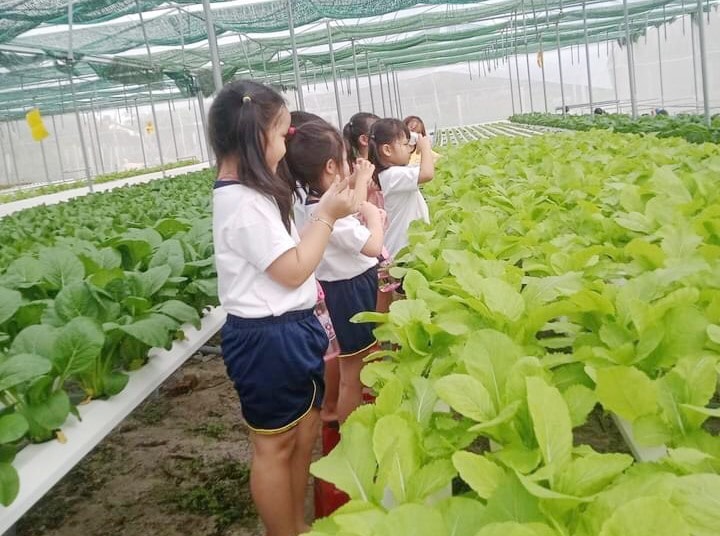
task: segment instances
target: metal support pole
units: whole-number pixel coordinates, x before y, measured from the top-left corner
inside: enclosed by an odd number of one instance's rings
[[[377,63],[379,82],[380,80],[380,92],[382,101],[383,117],[387,117],[387,112],[385,102],[384,88],[382,72],[380,66],[379,61],[378,59]]]
[[[326,25],[328,37],[328,43],[331,62],[331,68],[335,98],[338,121],[338,125],[341,130],[343,127],[343,121],[341,108],[340,97],[338,86],[337,76],[335,59],[333,49],[332,32],[330,24],[330,21],[326,21]]]
[[[12,167],[15,171],[15,184],[19,183],[20,179],[20,172],[17,163],[17,158],[16,156],[12,133],[10,129],[10,123],[8,120],[5,124],[7,132],[9,144],[10,144],[10,152],[12,163]]]
[[[541,36],[540,45],[541,70],[543,90],[544,108],[545,113],[548,114],[548,100],[547,95],[546,76],[544,64],[544,52],[542,40]]]
[[[44,170],[45,174],[46,182],[51,183],[51,181],[49,171],[46,154],[44,144],[44,140],[40,141],[41,154],[43,162]]]
[[[201,161],[205,161],[205,155],[203,149],[203,135],[200,122],[198,118],[196,103],[190,100],[190,104],[193,110],[195,121],[196,129],[198,137],[198,141],[200,152]]]
[[[403,110],[402,99],[402,94],[400,90],[399,81],[399,77],[396,70],[395,72],[393,69],[393,74],[395,81],[395,85],[398,97],[398,107],[400,111],[400,116],[403,117],[405,115]]]
[[[563,76],[562,61],[561,46],[559,30],[559,21],[556,25],[556,31],[557,51],[559,70],[561,96],[562,112],[563,116],[567,115],[566,114],[566,105]]]
[[[96,143],[98,148],[98,152],[101,170],[101,174],[105,174],[104,159],[103,157],[101,141],[96,117],[94,105],[91,105],[91,110],[96,137]]]
[[[375,101],[373,92],[372,81],[372,76],[369,59],[367,51],[365,51],[365,55],[367,72],[368,83],[371,105],[372,113],[375,114],[376,112],[375,105]]]
[[[661,106],[664,110],[665,106],[664,83],[663,68],[663,59],[661,41],[661,31],[659,26],[657,29],[658,49],[659,71],[660,92],[661,100]]]
[[[206,114],[205,109],[204,96],[200,90],[197,94],[198,102],[198,107],[201,123],[202,128],[202,132],[204,135],[205,143],[208,155],[209,162],[212,167],[215,163],[215,156],[209,141],[208,135]]]
[[[697,58],[695,40],[695,27],[696,17],[694,13],[690,14],[691,22],[690,20],[691,34],[692,60],[693,72],[693,80],[695,100],[695,108],[696,114],[699,110],[699,88],[697,80]]]
[[[516,73],[516,78],[518,93],[518,99],[520,111],[521,115],[524,113],[523,106],[522,90],[520,80],[519,62],[518,58],[517,41],[517,30],[516,26],[517,18],[517,11],[515,17],[515,21],[514,28],[515,28],[513,40],[514,50],[515,67]]]
[[[212,65],[212,69],[215,91],[218,92],[222,89],[223,83],[216,35],[214,26],[212,13],[209,0],[202,0],[204,15],[207,31],[207,35]],[[143,33],[145,33],[144,25],[141,18],[141,24],[143,27]],[[147,45],[147,36],[145,39]],[[148,46],[148,55],[150,54]],[[162,154],[161,159],[162,162]]]
[[[68,61],[70,68],[68,72],[69,81],[78,132],[85,169],[85,173],[90,193],[94,191],[92,178],[91,178],[89,161],[80,117],[77,107],[77,101],[74,86],[72,69],[74,62],[74,57],[72,33],[73,25],[73,0],[70,0],[68,4],[68,40],[69,44],[68,55]]]
[[[387,84],[388,102],[391,117],[395,117],[396,115],[393,104],[392,87],[390,81],[389,72],[386,66],[385,69],[385,75]]]
[[[616,111],[619,115],[620,109],[619,92],[617,80],[616,62],[615,53],[615,47],[613,43],[612,50],[612,56],[613,78],[614,90],[616,105]]]
[[[171,130],[173,141],[176,158],[176,162],[180,160],[178,147],[176,135],[175,130],[175,126],[174,122],[173,111],[171,107],[171,102],[169,99],[167,102],[169,115],[171,126]]]
[[[8,168],[7,161],[5,154],[5,150],[2,133],[0,133],[0,154],[2,157],[2,165],[3,173],[6,174],[7,180],[7,185],[10,185],[10,180],[11,172]]]
[[[64,179],[65,174],[62,159],[62,155],[60,147],[59,138],[56,125],[55,115],[51,115],[51,119],[52,123],[55,142],[58,158],[58,164],[60,171],[61,179]]]
[[[629,23],[628,0],[623,0],[624,19],[626,43],[628,62],[629,80],[632,115],[633,119],[638,117],[638,112],[636,92],[635,73],[633,54]]]
[[[509,76],[510,91],[512,110],[512,114],[516,116],[516,110],[514,90],[512,76],[512,68],[510,64],[509,59],[507,63]]]
[[[528,87],[530,103],[530,108],[531,112],[534,112],[534,103],[532,87],[532,81],[528,48],[527,34],[526,27],[526,20],[524,6],[524,0],[521,3],[521,8],[523,12],[523,31],[524,51],[526,62],[526,66],[528,78]]]
[[[392,94],[395,101],[395,106],[396,116],[400,119],[402,119],[402,115],[400,111],[399,101],[399,97],[395,80],[394,71],[390,70],[386,72],[390,75],[390,81],[392,89]]]
[[[287,0],[288,17],[289,25],[289,31],[291,40],[293,64],[293,67],[297,93],[301,111],[305,111],[304,97],[301,84],[299,64],[295,35],[294,20],[294,15],[292,5],[293,0]]]
[[[710,105],[709,74],[707,62],[707,56],[704,21],[703,20],[703,11],[702,0],[697,0],[697,14],[696,21],[698,25],[698,35],[700,50],[700,58],[703,94],[704,114],[706,123],[709,127],[711,124]]]
[[[161,143],[160,132],[153,96],[151,81],[148,85],[148,90],[152,115],[153,119],[155,136],[157,144],[163,179],[166,176],[165,165]],[[138,11],[142,32],[146,47],[148,59],[151,68],[154,72],[154,66],[148,38],[140,5],[139,0],[135,0]],[[222,81],[220,76],[220,86],[218,86],[218,77],[215,78],[216,91],[220,90],[222,86]],[[206,13],[206,20],[211,24],[211,19],[207,18],[209,13]],[[215,76],[215,60],[213,71]],[[203,0],[205,5],[208,0]],[[214,29],[212,33],[214,39]],[[209,11],[209,3],[207,10]],[[218,69],[219,67],[219,60],[218,63]]]
[[[137,121],[138,130],[144,165],[146,169],[148,166],[147,157],[144,142],[143,136],[142,125],[140,120],[139,111],[137,103],[137,98],[135,98],[135,109]]]
[[[586,8],[586,4],[584,1],[582,6],[583,18],[583,25],[585,45],[586,66],[588,83],[588,93],[590,111],[591,115],[594,111],[593,95],[591,67],[590,62],[590,54],[587,21]]]
[[[352,46],[353,63],[355,80],[357,103],[358,103],[358,112],[362,111],[362,107],[359,82],[357,61],[355,40],[353,39],[351,40]]]

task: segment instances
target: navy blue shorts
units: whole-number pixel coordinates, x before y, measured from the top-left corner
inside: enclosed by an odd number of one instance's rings
[[[377,304],[378,282],[377,267],[373,267],[365,272],[351,279],[331,282],[319,281],[325,294],[325,302],[333,324],[341,352],[340,358],[353,356],[373,346],[376,342],[373,332],[375,325],[370,323],[355,324],[349,320],[358,313],[376,310]]]
[[[326,333],[312,310],[290,312],[280,316],[255,319],[246,319],[229,314],[221,332],[223,355],[228,375],[233,382],[240,399],[243,416],[249,427],[257,433],[271,434],[283,432],[291,428],[314,407],[320,407],[324,396],[324,364],[323,357],[329,343]]]

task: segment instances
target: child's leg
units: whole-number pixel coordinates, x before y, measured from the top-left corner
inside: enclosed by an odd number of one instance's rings
[[[337,409],[339,423],[343,423],[354,410],[362,404],[362,392],[363,386],[360,380],[360,374],[363,367],[365,358],[377,349],[374,345],[370,348],[352,356],[338,358],[340,371],[340,385]]]
[[[297,447],[299,432],[299,425],[286,432],[274,435],[251,434],[253,446],[253,453],[250,483],[253,500],[266,530],[266,536],[294,536],[298,535],[295,513],[295,498],[292,485],[293,459]]]
[[[321,412],[321,421],[327,422],[337,421],[337,412],[338,396],[340,376],[338,358],[336,357],[325,361],[325,370],[324,374],[325,386],[325,395],[323,400],[323,404]]]
[[[297,427],[297,436],[295,450],[292,460],[292,487],[294,510],[294,521],[297,533],[301,534],[308,531],[310,527],[306,524],[305,515],[305,500],[308,488],[309,468],[312,458],[313,451],[320,432],[320,412],[316,409],[312,409],[300,422]]]

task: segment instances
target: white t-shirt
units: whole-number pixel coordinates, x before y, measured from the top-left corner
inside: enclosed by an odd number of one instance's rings
[[[245,318],[258,318],[281,315],[287,312],[312,308],[318,299],[315,278],[311,276],[298,288],[289,288],[276,282],[266,273],[266,269],[285,252],[297,246],[300,240],[295,225],[291,221],[291,233],[287,232],[282,222],[280,211],[275,200],[237,183],[223,183],[213,191],[213,234],[220,303],[228,313]]]
[[[393,166],[379,173],[379,180],[384,197],[385,207],[388,216],[389,226],[385,236],[385,245],[390,255],[395,256],[397,252],[408,244],[408,229],[412,221],[421,220],[429,223],[429,212],[427,204],[420,191],[418,183],[420,171],[419,167],[401,166]]]
[[[315,275],[319,281],[339,281],[353,278],[365,272],[378,264],[377,258],[364,255],[361,251],[371,236],[371,232],[356,217],[351,215],[336,221],[323,257],[316,270]],[[305,221],[308,221],[313,212],[316,204],[306,205]]]

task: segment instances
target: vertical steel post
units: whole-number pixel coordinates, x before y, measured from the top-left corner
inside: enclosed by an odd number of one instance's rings
[[[154,129],[163,178],[166,176],[165,167],[160,135],[160,131],[153,97],[152,82],[148,82],[148,90],[152,115],[154,124]],[[140,5],[139,0],[135,0],[140,20],[143,37],[145,42],[148,59],[151,69],[154,73],[154,66],[148,38]],[[214,73],[216,91],[220,90],[222,86],[222,81],[220,77],[220,87],[218,87],[218,80],[215,76],[215,68]],[[206,19],[212,26],[211,19],[207,19],[209,13],[206,14]],[[204,0],[205,3],[210,0]],[[217,49],[214,54],[217,55]],[[209,3],[208,5],[208,12],[209,12]],[[214,38],[214,29],[213,36]]]
[[[398,99],[398,106],[400,111],[400,115],[401,117],[405,115],[403,109],[402,98],[402,94],[400,90],[399,81],[399,77],[397,73],[397,71],[393,70],[393,74],[395,79],[395,86],[397,91]]]
[[[556,31],[557,51],[559,70],[560,85],[561,95],[562,115],[565,116],[566,114],[566,104],[564,86],[563,73],[562,64],[561,45],[559,29],[559,20],[556,24]]]
[[[358,106],[358,112],[362,111],[362,106],[359,81],[358,72],[357,58],[356,51],[356,44],[354,39],[351,40],[352,46],[353,64],[355,81],[356,91],[356,95]]]
[[[202,131],[201,123],[199,120],[197,110],[197,104],[191,99],[188,100],[192,108],[194,116],[196,128],[196,132],[198,136],[198,141],[200,152],[201,161],[205,162],[205,156],[203,148],[203,141],[204,135]]]
[[[516,110],[514,90],[513,84],[512,73],[512,69],[509,58],[507,64],[509,76],[510,91],[512,111],[512,115],[516,115]]]
[[[137,98],[135,98],[135,109],[137,121],[138,130],[144,165],[146,169],[148,166],[147,156],[145,148],[143,136],[142,125],[140,120],[139,111],[137,103]]]
[[[372,76],[370,64],[368,54],[365,50],[365,56],[367,73],[369,92],[370,96],[372,113],[374,114],[376,113],[375,106],[375,101],[373,92],[372,81]]]
[[[628,0],[623,0],[624,20],[626,43],[628,62],[629,81],[631,102],[632,115],[633,119],[638,117],[638,111],[636,91],[635,74],[634,62],[629,23]]]
[[[56,123],[55,116],[54,113],[51,117],[55,142],[58,158],[58,163],[61,175],[61,179],[64,179],[65,174],[62,159],[62,153],[60,147],[59,138]]]
[[[518,92],[518,99],[520,111],[521,114],[524,113],[523,106],[522,90],[520,80],[520,75],[518,54],[517,39],[517,11],[515,11],[514,21],[513,26],[513,38],[512,36],[515,63],[516,77],[517,86]]]
[[[171,130],[176,158],[176,161],[179,161],[179,153],[176,135],[175,128],[173,113],[170,99],[167,102],[168,107],[168,111],[171,125]]]
[[[209,0],[202,0],[203,9],[206,25],[208,42],[209,46],[212,68],[213,79],[216,93],[222,89],[223,83],[216,34]],[[145,33],[144,25],[141,17],[141,24]],[[148,55],[150,55],[149,50],[148,46]],[[145,37],[146,42],[147,44],[147,37]],[[161,159],[162,162],[162,154]]]
[[[702,0],[697,0],[697,12],[696,21],[698,25],[698,36],[700,51],[700,59],[702,83],[705,122],[709,127],[711,124],[710,103],[709,74],[707,62],[707,55],[705,33],[705,24],[703,18],[703,11]]]
[[[69,44],[68,57],[68,61],[70,68],[68,71],[69,80],[79,138],[80,138],[81,151],[85,168],[85,173],[89,191],[92,193],[94,189],[90,171],[90,167],[80,116],[77,107],[77,101],[74,86],[72,69],[74,64],[74,57],[72,33],[73,31],[73,4],[74,0],[70,0],[68,4],[68,40]]]
[[[388,105],[390,112],[391,117],[395,117],[396,115],[393,103],[393,97],[392,92],[393,92],[390,80],[389,73],[386,65],[384,68],[385,72],[387,92],[388,98]]]
[[[619,90],[618,88],[616,64],[615,51],[615,47],[613,43],[612,50],[612,57],[613,79],[614,90],[616,105],[616,111],[619,115],[620,111]]]
[[[661,41],[661,32],[660,27],[657,28],[658,50],[659,72],[660,91],[661,101],[661,106],[664,110],[665,106],[664,81],[663,70],[663,59]]]
[[[528,78],[528,87],[530,103],[530,108],[531,112],[534,112],[534,103],[532,87],[532,81],[529,56],[527,36],[526,21],[525,11],[524,6],[524,0],[521,0],[521,8],[523,12],[523,29],[524,51],[526,62],[526,66]]]
[[[690,14],[691,22],[690,20],[691,36],[692,55],[693,77],[693,81],[695,100],[695,109],[696,113],[699,112],[699,88],[697,78],[697,57],[695,41],[695,31],[696,15],[693,13]]]
[[[293,67],[296,86],[300,106],[300,110],[304,111],[305,109],[304,96],[301,84],[299,64],[295,35],[294,16],[292,5],[293,0],[287,0],[288,17],[289,25],[289,31],[291,40],[293,63]]]
[[[98,127],[94,103],[91,103],[91,110],[96,137],[96,141],[97,145],[100,164],[102,174],[106,174],[105,173],[104,159],[102,149],[101,140]]]
[[[592,77],[590,61],[590,57],[589,42],[587,22],[586,4],[584,1],[582,6],[583,20],[583,24],[585,47],[586,65],[588,84],[588,93],[590,111],[591,115],[594,111],[593,92],[592,83]]]
[[[383,117],[387,117],[387,112],[385,102],[384,87],[383,82],[382,69],[381,71],[379,60],[377,60],[378,76],[380,83],[380,92],[382,101]]]
[[[338,86],[337,76],[335,59],[333,49],[332,33],[329,19],[326,23],[328,38],[328,43],[331,62],[331,68],[336,105],[338,120],[338,125],[341,130],[343,127],[343,121],[341,108],[340,97]]]
[[[19,183],[20,179],[20,171],[18,167],[14,144],[13,139],[13,135],[10,129],[10,122],[9,120],[5,122],[6,129],[10,146],[10,154],[12,162],[12,167],[15,171],[15,184]]]

